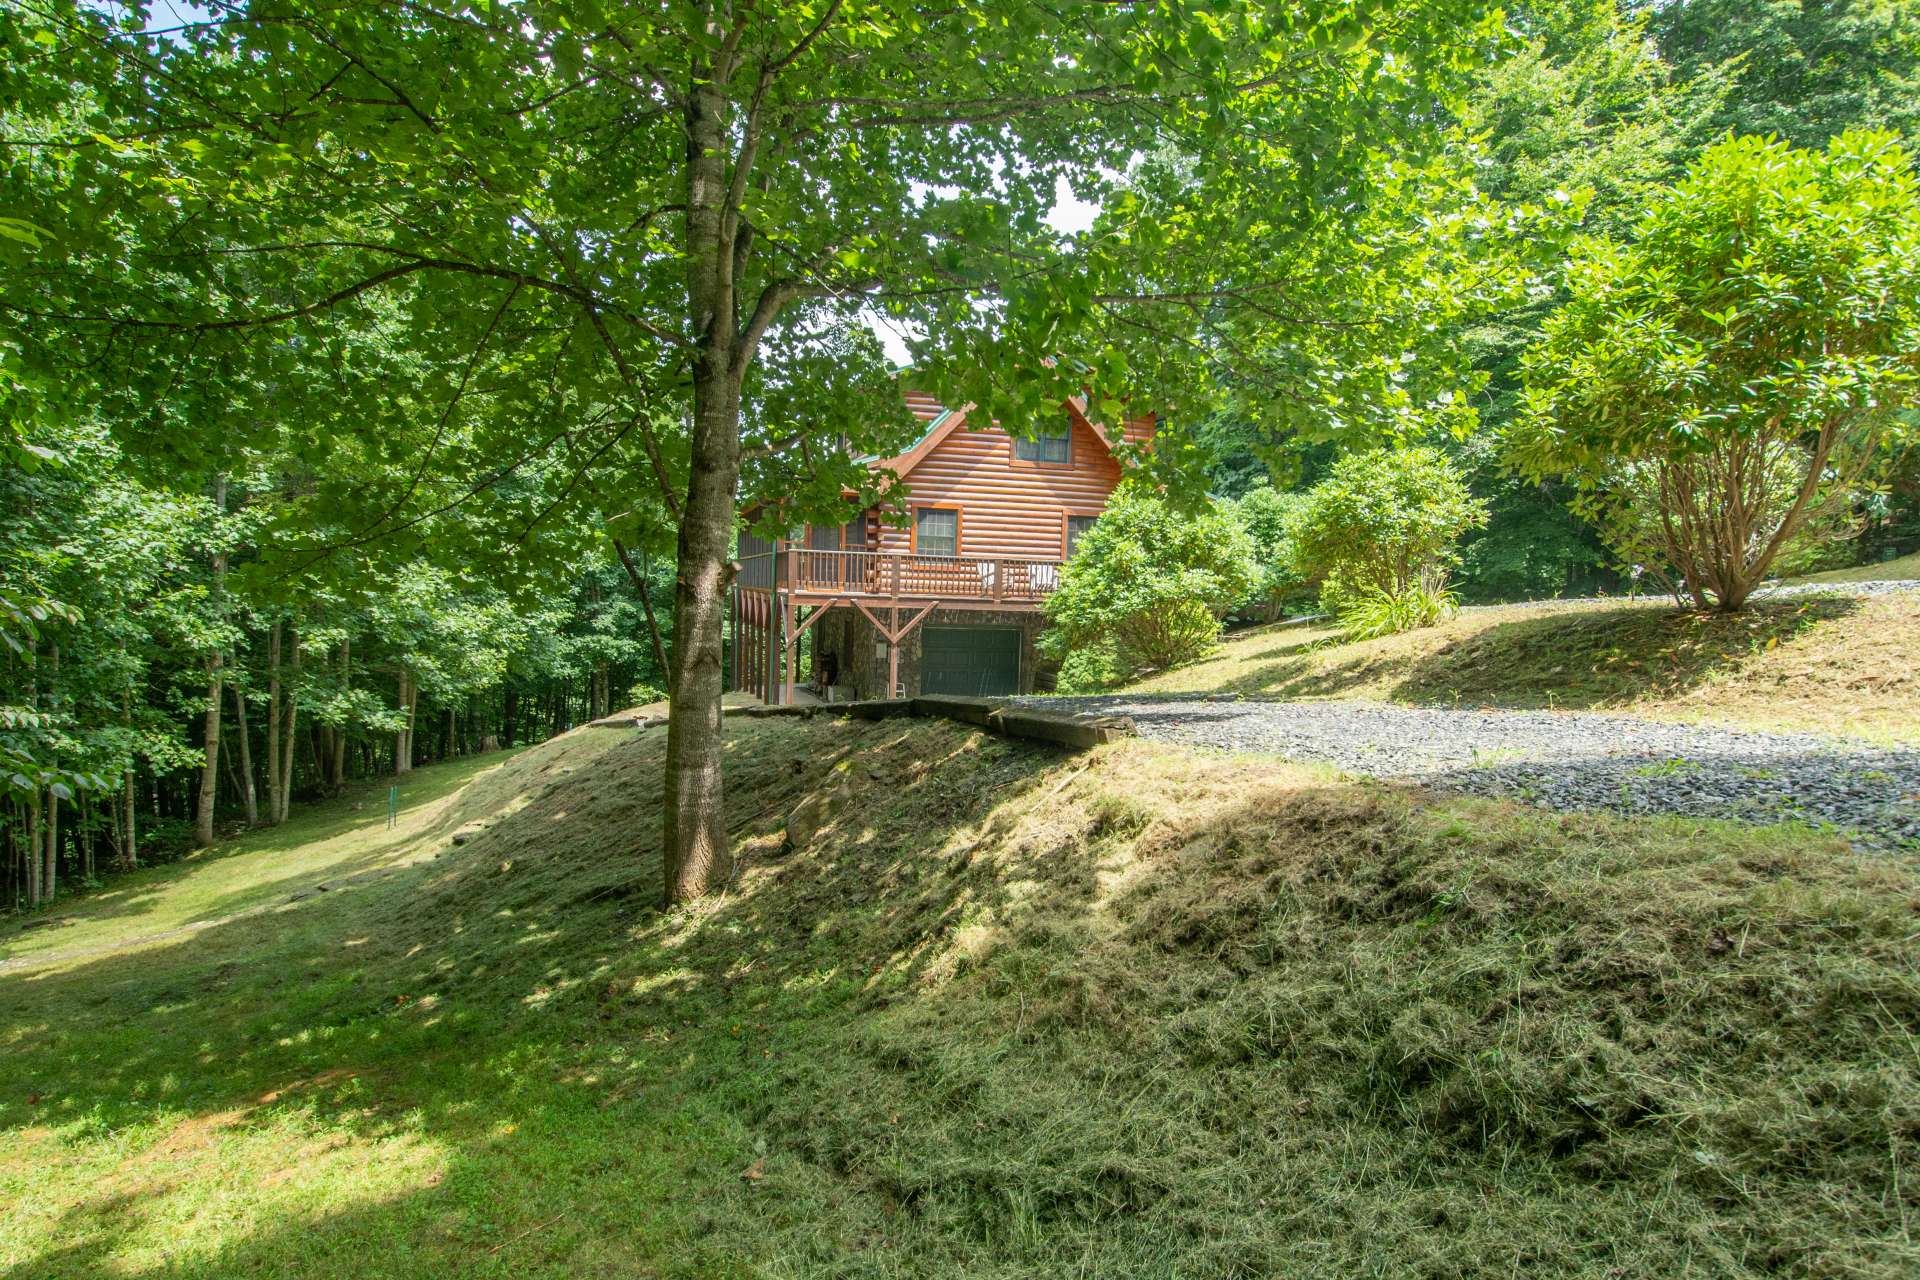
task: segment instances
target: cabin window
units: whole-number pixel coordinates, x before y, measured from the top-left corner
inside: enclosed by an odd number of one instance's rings
[[[1063,424],[1057,433],[1051,432],[1040,434],[1031,439],[1016,437],[1014,443],[1015,458],[1023,461],[1058,464],[1070,463],[1070,426]]]
[[[1065,519],[1064,557],[1069,559],[1074,555],[1077,544],[1082,535],[1092,528],[1098,518],[1098,515],[1079,515],[1068,513]]]
[[[916,509],[914,548],[915,554],[935,556],[957,556],[959,552],[959,510],[951,508],[921,507]]]

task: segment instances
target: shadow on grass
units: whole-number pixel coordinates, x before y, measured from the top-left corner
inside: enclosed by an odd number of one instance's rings
[[[757,989],[755,1045],[811,1039],[853,1007],[870,1008],[876,982],[910,986],[937,938],[969,910],[997,911],[1007,896],[997,877],[933,875],[927,862],[953,831],[1019,795],[1060,757],[975,736],[846,726],[826,748],[807,726],[772,725],[736,735],[728,750],[731,795],[749,807],[733,824],[749,880],[712,908],[667,917],[659,914],[656,795],[661,737],[627,742],[597,769],[556,766],[478,837],[455,851],[429,823],[441,856],[395,864],[384,847],[329,866],[328,879],[374,858],[350,885],[133,950],[71,956],[54,967],[0,975],[7,1076],[22,1087],[0,1091],[0,1132],[52,1152],[106,1142],[126,1150],[62,1215],[32,1233],[51,1249],[0,1273],[10,1277],[93,1276],[113,1269],[129,1246],[169,1256],[168,1273],[178,1276],[524,1274],[528,1254],[567,1258],[552,1274],[649,1272],[703,1257],[716,1221],[675,1186],[695,1166],[706,1198],[728,1195],[753,1153],[734,1116],[784,1064],[762,1058],[733,1032],[738,988]],[[804,851],[781,857],[782,818],[794,802],[834,777],[852,780],[831,861]],[[231,1179],[287,1187],[238,1211],[260,1225],[229,1232],[212,1257],[194,1259],[185,1223]],[[306,1189],[306,1165],[325,1171],[331,1141],[384,1165],[429,1152],[420,1177]],[[242,846],[241,855],[279,859],[309,839],[353,838],[359,818],[330,814]],[[423,802],[441,799],[472,777],[480,766],[423,778]],[[298,877],[221,899],[226,907],[288,894]],[[196,866],[147,871],[153,895],[194,876]],[[731,1078],[722,1114],[705,1092],[716,1074]],[[512,1241],[549,1209],[557,1221]]]
[[[1719,677],[1736,674],[1744,664],[1822,622],[1844,617],[1861,607],[1858,597],[1825,596],[1757,603],[1740,615],[1704,614],[1649,607],[1573,612],[1501,623],[1464,638],[1416,661],[1390,694],[1401,701],[1537,708],[1599,709],[1626,705],[1644,698],[1678,698]]]
[[[1521,815],[1486,804],[1439,812],[1406,791],[1279,782],[1249,766],[1128,744],[1078,761],[945,725],[765,722],[729,732],[730,825],[749,863],[732,894],[700,910],[656,912],[658,737],[624,740],[586,769],[550,776],[470,844],[264,916],[216,925],[187,941],[1,983],[0,1151],[22,1152],[47,1215],[13,1246],[9,1280],[143,1270],[175,1276],[1034,1275],[1675,1274],[1753,1255],[1798,1272],[1901,1275],[1902,1194],[1886,1199],[1884,1157],[1913,1095],[1898,1030],[1917,1015],[1904,881],[1781,837]],[[838,785],[846,798],[819,840],[785,853],[781,820],[798,799]]]
[[[24,941],[44,944],[40,949],[58,950],[60,934],[77,925],[158,916],[158,904],[188,899],[194,904],[191,910],[171,913],[154,931],[197,925],[293,896],[304,896],[337,879],[359,875],[384,863],[397,848],[420,837],[423,824],[435,821],[431,808],[454,797],[478,777],[512,758],[512,753],[491,753],[417,771],[400,784],[400,822],[392,831],[386,825],[388,778],[359,784],[346,796],[297,811],[285,825],[259,828],[174,861],[114,875],[104,888],[65,897],[36,919],[28,918],[0,930],[0,958],[7,958],[8,945]],[[240,871],[250,882],[222,892],[217,882]],[[193,888],[194,880],[208,883],[204,892]]]
[[[1739,617],[1683,612],[1652,603],[1606,608],[1579,608],[1497,622],[1450,641],[1429,631],[1349,643],[1325,636],[1293,641],[1285,628],[1231,641],[1224,673],[1213,672],[1206,661],[1160,681],[1169,697],[1181,692],[1226,694],[1276,700],[1341,698],[1359,693],[1416,703],[1593,709],[1622,706],[1647,698],[1676,698],[1722,677],[1736,675],[1750,659],[1824,621],[1842,618],[1863,606],[1861,598],[1820,596],[1756,603]]]

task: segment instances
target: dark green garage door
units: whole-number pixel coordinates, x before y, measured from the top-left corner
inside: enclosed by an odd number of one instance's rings
[[[928,694],[950,694],[980,696],[998,696],[1019,693],[1021,634],[1017,628],[969,626],[928,626],[923,631],[921,671],[921,692]]]

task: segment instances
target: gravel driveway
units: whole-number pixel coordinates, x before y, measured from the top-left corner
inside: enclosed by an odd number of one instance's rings
[[[1867,846],[1920,850],[1920,749],[1881,749],[1814,736],[1659,723],[1599,714],[1421,708],[1356,702],[1268,702],[1103,696],[1025,698],[1018,701],[1055,710],[1132,716],[1144,738],[1329,764],[1349,774],[1411,781],[1463,792],[1511,797],[1548,808],[1735,818],[1763,823],[1794,819],[1846,830]]]

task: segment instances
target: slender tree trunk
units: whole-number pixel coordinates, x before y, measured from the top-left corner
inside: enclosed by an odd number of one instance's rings
[[[410,670],[402,665],[398,675],[398,706],[404,718],[402,726],[395,732],[395,775],[409,773],[413,767],[413,740],[416,691]]]
[[[42,898],[44,902],[52,902],[57,898],[58,860],[60,845],[60,802],[57,794],[49,790],[47,796],[46,846],[43,863],[44,875]]]
[[[618,558],[641,601],[648,628],[652,651],[662,678],[669,678],[670,667],[651,599],[649,558],[645,548],[641,552],[641,567],[636,569],[627,549],[619,539],[614,539],[613,544]]]
[[[130,758],[124,787],[123,806],[124,829],[120,857],[122,870],[130,870],[137,867],[137,782],[135,765]]]
[[[247,825],[251,827],[259,826],[259,813],[252,761],[244,687],[236,684],[233,689],[236,712],[236,741],[241,794]]]
[[[60,826],[60,807],[58,795],[49,788],[47,795],[46,848],[43,863],[43,901],[50,902],[56,898]],[[48,712],[58,715],[60,692],[60,648],[53,644],[50,648],[49,676],[46,694]],[[57,767],[57,755],[54,762]]]
[[[196,843],[203,848],[214,843],[214,826],[217,774],[219,758],[223,680],[223,655],[217,650],[207,658],[208,690],[203,729],[204,758],[200,774],[195,833]]]
[[[30,793],[27,809],[27,854],[26,865],[27,899],[29,906],[37,906],[42,901],[44,878],[42,859],[43,849],[42,815],[43,811],[40,791],[36,790]]]
[[[26,810],[26,832],[27,836],[25,872],[28,906],[34,906],[40,903],[43,883],[42,852],[42,808],[41,792],[36,782],[27,795]],[[42,707],[41,698],[38,641],[27,650],[27,706],[37,712]]]
[[[208,696],[203,735],[204,757],[200,782],[195,834],[197,844],[205,848],[213,843],[220,737],[224,655],[223,646],[217,643],[207,660]],[[224,548],[215,552],[212,562],[213,594],[216,611],[219,612],[229,554]],[[214,510],[219,516],[225,513],[227,479],[223,475],[215,481]],[[223,536],[216,527],[215,537]]]
[[[284,694],[284,737],[280,757],[281,772],[273,820],[276,824],[286,822],[289,813],[291,786],[294,773],[299,684],[302,656],[297,629],[288,626],[288,670],[289,676]]]
[[[339,795],[344,788],[346,760],[347,736],[344,724],[330,727],[331,762],[329,768],[329,786],[332,794]],[[342,638],[338,657],[340,686],[343,692],[351,688],[351,661],[350,638]]]
[[[20,839],[25,825],[24,810],[16,793],[8,802],[9,820],[3,825],[9,884],[9,904],[16,909],[24,904],[26,877],[26,850]]]
[[[282,782],[280,765],[281,731],[281,643],[282,623],[277,618],[271,625],[268,638],[268,685],[266,743],[266,771],[269,823],[281,822],[281,803],[280,798]]]
[[[121,811],[115,824],[119,831],[116,865],[120,870],[129,870],[137,865],[136,804],[136,779],[137,759],[129,748],[126,764],[123,792],[116,807]],[[122,692],[122,726],[131,742],[133,680],[130,673]],[[126,645],[123,637],[119,645],[121,653],[125,653]]]

